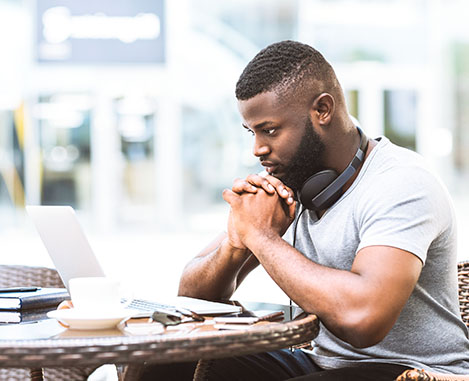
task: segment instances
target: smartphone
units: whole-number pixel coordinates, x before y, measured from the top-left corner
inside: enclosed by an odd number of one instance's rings
[[[256,311],[246,311],[241,313],[224,316],[220,316],[213,319],[216,324],[253,324],[260,321],[274,321],[278,320],[283,317],[285,311],[263,310]]]

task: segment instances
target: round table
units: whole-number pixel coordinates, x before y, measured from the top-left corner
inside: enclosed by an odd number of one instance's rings
[[[160,363],[201,360],[243,355],[284,348],[310,341],[316,337],[319,329],[318,318],[314,315],[304,313],[295,319],[278,322],[262,322],[237,330],[220,330],[207,323],[183,323],[176,329],[168,329],[166,333],[130,335],[117,329],[101,331],[79,331],[67,330],[59,325],[55,320],[48,319],[33,323],[0,325],[0,367],[20,367],[37,368],[52,367],[97,366],[105,364],[141,365],[145,362]],[[289,306],[262,304],[261,309],[281,308],[287,311]],[[244,303],[245,308],[254,309],[254,304]],[[127,379],[131,379],[130,372]]]

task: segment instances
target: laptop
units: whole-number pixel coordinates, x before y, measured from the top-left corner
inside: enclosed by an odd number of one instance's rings
[[[64,284],[68,288],[70,279],[77,277],[102,277],[106,275],[91,247],[83,231],[73,208],[69,206],[26,206],[27,213],[31,218]],[[135,299],[130,303],[129,307],[144,311],[152,311],[158,309],[184,308],[202,315],[228,314],[242,311],[241,307],[229,304],[208,301],[200,299],[185,297],[175,297],[171,304],[150,300]]]

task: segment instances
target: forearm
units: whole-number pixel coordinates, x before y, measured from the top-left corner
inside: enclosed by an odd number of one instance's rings
[[[349,313],[343,309],[347,307],[342,304],[342,308],[337,308],[345,299],[350,302],[350,298],[341,291],[341,283],[348,274],[340,274],[341,282],[334,281],[338,274],[339,270],[330,269],[315,263],[304,256],[284,240],[279,237],[266,239],[263,244],[252,245],[251,249],[269,275],[289,297],[305,311],[317,314],[330,330],[341,325],[341,316]],[[342,314],[335,314],[338,309]],[[352,279],[348,279],[348,283],[354,279]]]
[[[306,311],[316,313],[325,326],[339,338],[357,347],[364,347],[375,344],[381,340],[393,326],[405,302],[409,296],[416,278],[405,280],[399,279],[395,280],[376,275],[376,271],[369,271],[365,268],[372,269],[375,265],[367,257],[367,266],[354,265],[350,271],[334,269],[314,263],[278,236],[267,239],[257,240],[248,245],[265,269],[274,280],[288,295],[293,300]],[[383,285],[388,284],[399,286],[400,282],[407,285],[404,292],[392,293],[391,288]],[[382,258],[378,255],[372,255],[377,265]]]
[[[226,299],[230,298],[239,284],[240,274],[243,274],[243,269],[251,256],[250,252],[244,249],[238,249],[230,246],[225,234],[221,236],[211,245],[186,265],[180,280],[178,295],[201,298],[209,300]]]

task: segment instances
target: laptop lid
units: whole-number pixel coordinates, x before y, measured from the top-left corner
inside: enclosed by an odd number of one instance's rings
[[[69,206],[26,206],[27,213],[31,218],[64,284],[68,288],[68,283],[71,278],[80,277],[106,276],[94,253],[80,225],[74,210]]]

